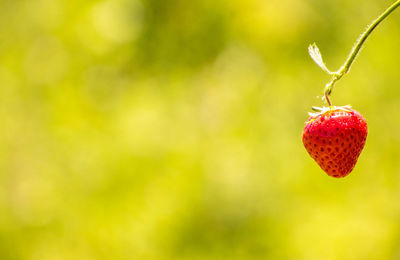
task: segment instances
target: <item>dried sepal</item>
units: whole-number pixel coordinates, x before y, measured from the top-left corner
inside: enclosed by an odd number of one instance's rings
[[[323,60],[322,56],[319,49],[315,43],[311,44],[310,44],[308,48],[309,54],[314,61],[322,70],[331,75],[333,74],[327,67]]]

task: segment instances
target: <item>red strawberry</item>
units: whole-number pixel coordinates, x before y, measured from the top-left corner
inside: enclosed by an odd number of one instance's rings
[[[363,148],[367,137],[367,123],[361,114],[347,106],[342,107],[334,107],[324,108],[318,113],[310,114],[311,116],[305,125],[303,132],[303,144],[310,155],[328,175],[339,178],[347,176],[352,171]]]

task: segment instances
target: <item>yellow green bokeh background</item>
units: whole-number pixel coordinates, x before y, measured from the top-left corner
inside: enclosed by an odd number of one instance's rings
[[[324,259],[400,259],[400,55],[400,11],[396,11],[373,33],[349,74],[336,85],[332,98],[335,105],[351,105],[363,114],[369,125],[369,134],[365,148],[353,173],[343,179],[329,178],[308,155],[301,142],[302,128],[312,105],[322,106],[321,96],[324,85],[330,79],[308,57],[307,46],[315,40],[331,70],[341,66],[361,30],[394,1],[304,0],[88,0],[0,0],[0,260],[127,259],[215,260],[226,259]]]

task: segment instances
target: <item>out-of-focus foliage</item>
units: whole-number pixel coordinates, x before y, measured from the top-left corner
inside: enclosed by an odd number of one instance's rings
[[[332,97],[335,105],[351,104],[365,116],[369,124],[369,135],[365,149],[353,173],[344,179],[334,179],[326,176],[306,153],[301,142],[301,132],[311,106],[323,104],[318,97],[329,78],[308,57],[307,46],[316,40],[330,69],[337,69],[344,60],[357,36],[367,24],[393,1],[307,0],[89,0],[0,0],[0,259],[56,260],[61,259],[301,259],[397,259],[400,255],[400,135],[400,80],[399,75],[400,13],[395,13],[375,31],[349,74],[338,83]]]

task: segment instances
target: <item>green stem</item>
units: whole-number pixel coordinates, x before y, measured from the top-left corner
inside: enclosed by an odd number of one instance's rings
[[[398,0],[387,9],[375,20],[369,25],[366,31],[362,33],[349,55],[343,66],[336,72],[332,74],[333,76],[330,82],[326,85],[325,92],[325,98],[330,107],[332,105],[329,96],[332,92],[335,83],[345,75],[349,71],[352,64],[357,56],[359,52],[366,40],[375,28],[391,13],[400,5],[400,0]]]

